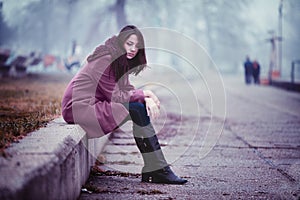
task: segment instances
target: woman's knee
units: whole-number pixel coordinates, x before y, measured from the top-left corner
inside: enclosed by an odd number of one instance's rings
[[[147,114],[146,108],[144,104],[142,103],[137,102],[133,102],[129,104],[129,111],[133,122],[134,122],[140,126],[145,126],[149,124],[150,122],[149,116]]]
[[[146,112],[146,109],[145,104],[138,102],[132,102],[130,103],[129,104],[129,109],[133,109],[140,112]]]

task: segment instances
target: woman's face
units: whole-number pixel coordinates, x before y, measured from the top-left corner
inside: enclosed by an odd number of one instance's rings
[[[126,52],[126,56],[128,59],[132,59],[133,58],[137,55],[138,51],[139,50],[137,46],[138,44],[138,39],[137,35],[133,34],[132,35],[131,34],[127,40],[126,40],[124,44],[124,48]]]

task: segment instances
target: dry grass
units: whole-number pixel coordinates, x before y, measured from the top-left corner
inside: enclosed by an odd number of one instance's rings
[[[46,125],[51,120],[61,115],[61,99],[66,86],[71,79],[71,75],[65,74],[31,74],[26,77],[15,79],[17,78],[1,78],[0,81],[0,150],[3,155],[4,149],[9,146],[12,142],[16,142],[30,132]]]

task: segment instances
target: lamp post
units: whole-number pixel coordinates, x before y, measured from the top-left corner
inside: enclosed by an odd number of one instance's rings
[[[278,64],[278,58],[276,45],[276,41],[282,41],[282,38],[278,36],[275,35],[275,31],[271,30],[270,29],[269,34],[272,36],[268,39],[266,39],[266,41],[271,43],[270,63],[269,66],[269,83],[272,84],[272,79],[274,78],[278,78],[280,75]]]
[[[279,38],[281,39],[278,41],[282,41],[282,14],[283,4],[283,0],[280,0],[279,9],[278,8],[279,13],[278,30]],[[282,42],[279,42],[278,51],[278,63],[279,73],[281,77],[282,67]]]

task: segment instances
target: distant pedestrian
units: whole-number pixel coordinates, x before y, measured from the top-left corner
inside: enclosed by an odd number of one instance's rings
[[[142,182],[162,183],[171,184],[183,184],[188,181],[175,175],[169,166],[162,151],[151,120],[159,117],[160,107],[160,101],[152,91],[148,90],[135,89],[129,82],[129,74],[137,75],[146,67],[147,63],[146,59],[143,35],[135,26],[130,25],[123,28],[117,36],[113,36],[106,41],[105,44],[98,46],[92,54],[87,57],[87,62],[71,81],[66,90],[62,102],[62,114],[66,122],[79,124],[87,133],[88,137],[93,138],[100,137],[115,130],[128,120],[133,120],[133,132],[134,138],[144,160],[144,166],[142,170]]]
[[[253,68],[253,72],[252,72],[255,85],[256,84],[260,84],[260,65],[257,60],[254,60],[252,64]]]
[[[78,70],[81,66],[81,47],[77,44],[76,40],[73,40],[72,42],[71,55],[64,59],[64,64],[67,70],[72,70],[72,68],[77,68]]]
[[[246,60],[244,63],[245,77],[245,83],[247,84],[251,84],[253,69],[253,65],[251,61],[250,60],[249,55],[248,57],[247,55]]]
[[[73,40],[72,43],[71,56],[74,56],[76,52],[76,50],[78,46],[76,40]]]

